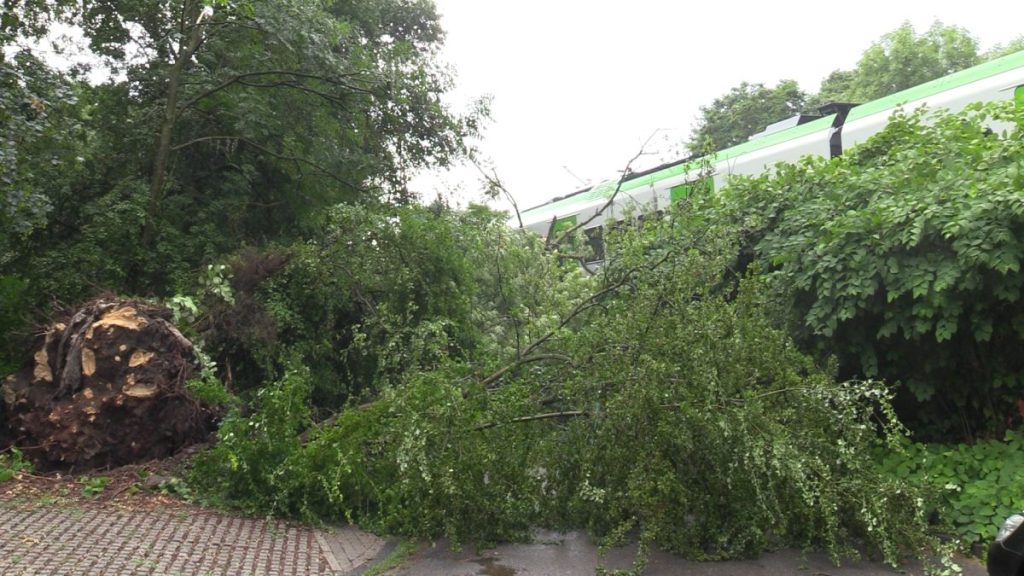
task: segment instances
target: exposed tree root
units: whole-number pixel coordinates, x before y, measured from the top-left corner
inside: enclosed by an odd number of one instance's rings
[[[7,423],[15,443],[41,467],[72,467],[82,469],[129,464],[169,456],[185,446],[204,440],[210,431],[214,413],[187,394],[185,384],[195,369],[193,346],[167,319],[165,310],[140,302],[98,298],[82,307],[66,321],[50,325],[35,353],[32,365],[7,378],[1,388]]]

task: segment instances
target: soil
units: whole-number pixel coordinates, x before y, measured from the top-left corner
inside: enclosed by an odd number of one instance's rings
[[[142,463],[79,472],[74,469],[48,472],[22,471],[15,472],[13,479],[0,483],[0,505],[64,505],[81,507],[102,506],[113,506],[127,510],[164,508],[171,506],[178,508],[199,508],[194,504],[188,503],[180,492],[183,485],[181,479],[188,460],[206,445],[197,445],[181,452],[174,457]]]
[[[196,445],[171,458],[79,473],[73,470],[44,473],[28,472],[19,472],[10,480],[0,483],[0,506],[10,506],[34,508],[40,506],[55,506],[86,508],[95,507],[113,507],[125,510],[143,510],[164,509],[171,507],[186,510],[198,510],[199,506],[187,502],[180,492],[183,485],[181,479],[189,459],[204,446]]]

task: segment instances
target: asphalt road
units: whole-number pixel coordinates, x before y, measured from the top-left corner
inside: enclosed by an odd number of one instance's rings
[[[443,542],[424,546],[401,566],[386,573],[390,576],[572,576],[594,575],[598,565],[598,549],[586,536],[579,533],[541,532],[533,544],[510,544],[483,551],[466,548],[454,552]],[[896,574],[916,576],[925,574],[921,565],[916,563],[895,569],[876,561],[866,560],[844,562],[838,568],[823,554],[806,555],[794,550],[782,550],[751,560],[720,562],[690,562],[662,552],[652,552],[645,574],[649,576],[785,576],[797,575],[818,576],[891,576]],[[610,569],[629,569],[635,554],[635,546],[611,550],[603,566]],[[982,564],[973,559],[959,558],[963,576],[986,576],[986,570]]]

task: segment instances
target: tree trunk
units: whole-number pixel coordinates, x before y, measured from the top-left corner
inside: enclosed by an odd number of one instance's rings
[[[190,0],[186,0],[183,7],[183,20],[182,39],[168,77],[166,103],[156,143],[153,168],[150,181],[149,200],[142,236],[142,245],[149,249],[152,245],[155,224],[160,211],[165,183],[167,178],[167,167],[171,151],[174,128],[176,123],[180,83],[187,64],[192,58],[202,41],[203,24],[199,19],[202,14],[199,3]]]

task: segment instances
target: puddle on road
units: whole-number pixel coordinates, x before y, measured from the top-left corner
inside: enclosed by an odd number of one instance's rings
[[[479,558],[471,561],[478,564],[482,567],[482,571],[478,574],[482,576],[514,576],[516,573],[514,569],[497,563],[497,558],[486,557],[488,558]]]

